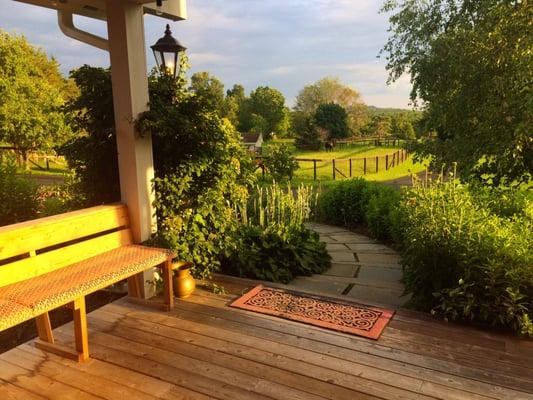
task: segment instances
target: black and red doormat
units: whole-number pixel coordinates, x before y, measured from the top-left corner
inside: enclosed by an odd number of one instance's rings
[[[378,339],[381,333],[393,315],[394,311],[381,308],[316,296],[294,291],[266,287],[262,285],[258,285],[233,302],[230,306],[301,322],[329,329],[361,336],[373,339]]]

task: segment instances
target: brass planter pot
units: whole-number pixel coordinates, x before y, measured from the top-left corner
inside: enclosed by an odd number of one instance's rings
[[[194,292],[196,285],[195,281],[190,272],[190,269],[193,265],[187,262],[177,262],[173,264],[174,275],[173,278],[173,287],[174,295],[179,298],[187,298]]]

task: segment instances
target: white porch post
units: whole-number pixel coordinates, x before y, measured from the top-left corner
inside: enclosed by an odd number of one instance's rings
[[[134,127],[134,121],[140,113],[147,110],[148,96],[148,88],[144,33],[143,6],[129,1],[112,0],[106,2],[107,9],[108,33],[114,103],[115,123],[116,128],[121,196],[123,202],[128,205],[134,240],[138,243],[149,238],[155,227],[154,211],[152,206],[153,198],[151,187],[151,182],[154,176],[152,148],[152,141],[150,136],[139,137]],[[143,297],[151,297],[151,286],[145,284],[146,280],[153,278],[149,270],[142,278]]]

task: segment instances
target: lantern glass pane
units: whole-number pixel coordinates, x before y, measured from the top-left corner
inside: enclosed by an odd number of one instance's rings
[[[164,62],[166,73],[167,73],[172,76],[174,76],[175,71],[176,67],[175,53],[173,52],[165,52],[164,55]]]

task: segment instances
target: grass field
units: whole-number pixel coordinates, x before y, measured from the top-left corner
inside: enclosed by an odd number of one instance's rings
[[[57,175],[61,176],[69,172],[66,163],[60,163],[49,160],[49,170],[46,169],[46,163],[43,159],[39,159],[36,163],[42,168],[40,168],[33,164],[29,162],[29,170],[19,169],[19,173],[29,173],[37,175],[48,175],[57,176]]]
[[[316,184],[333,181],[333,164],[331,160],[335,159],[336,175],[337,180],[350,178],[350,157],[352,161],[352,177],[363,176],[368,180],[379,181],[393,180],[421,172],[425,169],[425,165],[418,163],[413,163],[411,158],[386,170],[385,169],[386,155],[389,155],[389,165],[392,158],[392,154],[402,149],[398,146],[384,146],[378,147],[366,145],[353,145],[338,147],[331,151],[309,151],[296,149],[292,140],[285,139],[270,142],[266,146],[266,153],[270,143],[288,145],[296,158],[312,159],[321,160],[316,162],[317,169],[315,182],[314,177],[314,163],[310,161],[299,161],[300,167],[297,171],[292,183],[297,185],[301,183]],[[378,171],[376,174],[376,156],[377,160]],[[364,167],[365,163],[364,158],[366,158],[366,175]]]

